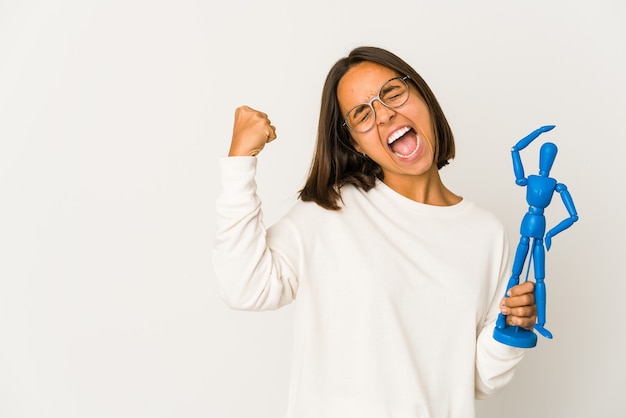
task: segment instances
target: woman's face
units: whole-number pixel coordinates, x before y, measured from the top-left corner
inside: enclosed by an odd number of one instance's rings
[[[405,103],[395,108],[386,107],[378,100],[374,100],[372,104],[375,111],[373,127],[365,133],[350,132],[356,144],[356,150],[366,155],[381,166],[384,174],[385,182],[399,180],[404,176],[417,176],[438,168],[433,164],[434,154],[434,136],[429,109],[414,88],[410,88],[409,97]],[[358,104],[367,103],[380,92],[381,87],[389,80],[405,74],[398,74],[384,66],[369,62],[363,62],[351,68],[339,81],[337,92],[339,104],[343,115]]]

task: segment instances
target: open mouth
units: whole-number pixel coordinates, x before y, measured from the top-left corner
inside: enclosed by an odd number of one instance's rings
[[[416,153],[419,148],[421,140],[418,134],[410,127],[404,127],[392,133],[387,140],[388,144],[393,154],[401,158],[410,158]]]

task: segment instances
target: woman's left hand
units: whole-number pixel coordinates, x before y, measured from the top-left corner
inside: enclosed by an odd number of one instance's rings
[[[537,320],[537,312],[534,295],[534,282],[528,281],[510,288],[507,297],[503,298],[501,302],[500,307],[502,314],[506,315],[506,324],[512,326],[519,326],[526,329],[532,329]]]

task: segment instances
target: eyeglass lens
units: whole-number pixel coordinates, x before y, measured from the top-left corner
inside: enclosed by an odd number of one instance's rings
[[[389,108],[396,108],[404,104],[407,100],[409,96],[409,91],[408,86],[402,78],[395,78],[386,82],[381,88],[378,95],[372,99],[367,103],[360,104],[352,108],[348,113],[346,117],[346,122],[350,128],[356,132],[363,133],[371,129],[374,125],[376,115],[372,104],[375,100],[379,100],[382,104]]]

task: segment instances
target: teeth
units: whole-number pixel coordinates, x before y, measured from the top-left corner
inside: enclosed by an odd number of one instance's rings
[[[387,141],[389,145],[396,141],[399,138],[408,132],[410,129],[409,127],[405,127],[396,131],[389,137]]]

